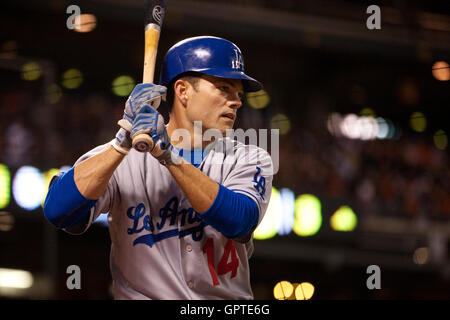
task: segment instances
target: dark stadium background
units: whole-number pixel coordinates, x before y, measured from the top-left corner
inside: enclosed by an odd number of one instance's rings
[[[293,233],[264,240],[255,240],[255,253],[250,260],[252,285],[256,299],[273,299],[274,284],[284,280],[292,283],[309,282],[316,288],[312,300],[377,299],[450,299],[450,272],[449,247],[450,225],[450,197],[449,146],[438,150],[433,138],[439,128],[449,135],[448,108],[450,104],[449,81],[438,81],[432,74],[433,64],[438,61],[450,62],[450,12],[444,2],[402,1],[303,1],[285,0],[181,1],[169,1],[160,41],[156,72],[158,77],[163,55],[172,44],[186,37],[201,35],[213,35],[226,38],[236,43],[244,53],[246,72],[263,83],[271,102],[263,109],[252,109],[248,104],[240,110],[239,128],[271,128],[271,118],[278,113],[286,114],[290,131],[280,136],[280,167],[273,183],[276,188],[288,188],[298,195],[310,192],[321,199],[323,220],[321,228],[314,236],[301,237]],[[99,0],[93,1],[16,1],[0,2],[0,163],[7,164],[13,173],[22,165],[32,165],[43,170],[73,164],[80,155],[114,136],[126,97],[115,96],[111,89],[112,80],[122,74],[130,75],[137,83],[142,77],[143,49],[143,26],[142,1]],[[28,270],[34,275],[34,288],[18,296],[0,293],[0,299],[112,299],[109,266],[110,241],[107,227],[95,225],[82,236],[71,236],[52,227],[44,218],[41,208],[27,213],[12,200],[8,207],[1,210],[15,217],[13,228],[0,234],[0,268]],[[364,141],[332,136],[327,129],[327,118],[333,112],[359,114],[363,108],[371,108],[377,115],[391,120],[398,132],[397,137]],[[66,7],[73,4],[97,17],[97,26],[89,33],[77,33],[66,28]],[[19,158],[7,153],[7,129],[13,123],[21,123],[30,135],[30,145]],[[329,218],[340,204],[350,205],[359,219],[356,229],[350,232],[340,232],[330,229]],[[61,87],[61,74],[71,67],[83,71],[82,85],[72,90]],[[44,73],[37,81],[25,81],[21,76],[21,66],[28,61],[39,62]],[[66,267],[73,264],[80,266],[82,273],[82,290],[68,290]],[[366,7],[375,3],[381,7],[381,30],[368,30]],[[381,270],[381,289],[369,290],[366,286],[368,265],[378,265]],[[418,110],[425,116],[426,128],[423,132],[414,131],[410,124],[410,115]],[[46,87],[54,82],[60,85],[62,95],[56,103],[48,103]],[[376,190],[368,203],[358,197],[362,183],[368,179]],[[419,264],[414,257],[417,248],[424,248],[428,256]],[[339,165],[346,167],[350,176],[335,171]]]

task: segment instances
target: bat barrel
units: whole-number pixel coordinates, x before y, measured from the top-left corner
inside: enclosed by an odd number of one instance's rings
[[[144,22],[145,28],[145,47],[144,58],[143,79],[143,83],[153,83],[156,59],[157,52],[162,23],[163,23],[165,12],[165,1],[144,0],[145,18]],[[132,144],[133,148],[140,152],[147,152],[153,149],[154,143],[150,136],[146,134],[140,134],[133,138]]]

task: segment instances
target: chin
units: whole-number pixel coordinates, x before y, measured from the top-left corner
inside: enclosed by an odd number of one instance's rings
[[[215,123],[215,126],[211,126],[212,130],[213,129],[219,130],[223,134],[225,134],[226,130],[232,129],[234,125],[234,123],[232,123],[229,121],[225,122],[223,121],[219,121]]]
[[[232,130],[234,126],[232,125],[226,125],[219,127],[216,129],[220,130],[223,136],[226,136],[227,130]]]

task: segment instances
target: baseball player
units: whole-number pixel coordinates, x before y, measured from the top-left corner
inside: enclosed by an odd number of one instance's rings
[[[243,94],[261,89],[261,84],[244,73],[243,57],[239,48],[231,42],[217,37],[204,36],[185,39],[171,47],[164,58],[159,85],[139,83],[128,98],[116,137],[111,142],[93,149],[81,157],[69,171],[53,176],[44,205],[45,216],[54,225],[71,234],[82,234],[101,213],[108,213],[111,242],[110,263],[115,299],[253,299],[250,281],[248,260],[253,251],[252,232],[262,220],[270,199],[272,180],[272,163],[269,153],[256,146],[243,144],[225,135],[233,127]],[[132,138],[143,133],[150,135],[155,146],[149,152],[142,153],[132,149]],[[162,99],[166,100],[171,118],[166,126],[157,109]],[[223,135],[199,140],[209,130],[215,130]]]

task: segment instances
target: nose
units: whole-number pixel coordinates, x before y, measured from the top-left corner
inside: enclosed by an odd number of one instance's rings
[[[230,101],[231,102],[230,107],[233,109],[238,109],[242,106],[242,102],[241,98],[239,94],[239,92],[234,92],[236,93],[233,93],[231,98]]]

